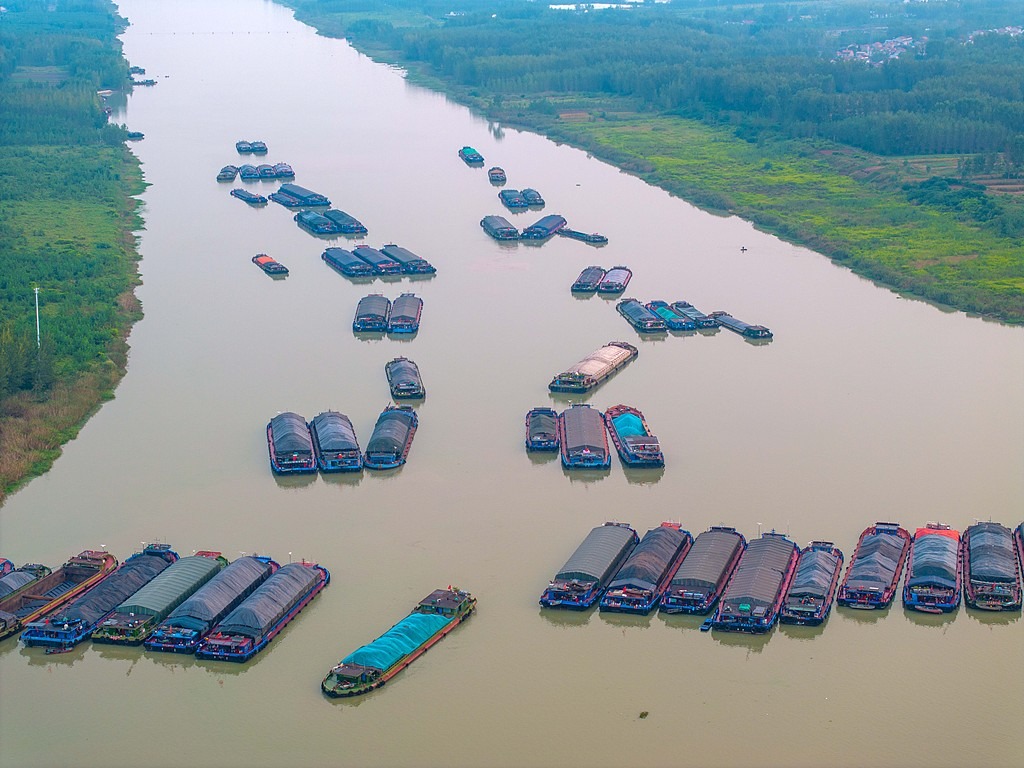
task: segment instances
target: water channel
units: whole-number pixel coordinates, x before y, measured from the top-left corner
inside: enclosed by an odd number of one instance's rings
[[[4,556],[56,565],[80,550],[105,545],[121,559],[157,538],[186,555],[199,548],[318,560],[332,571],[333,583],[265,652],[244,667],[86,644],[57,657],[6,640],[0,647],[0,765],[133,765],[252,766],[1021,765],[1024,632],[1020,614],[910,615],[899,606],[878,614],[839,610],[819,629],[782,628],[758,638],[699,633],[700,619],[542,612],[536,598],[588,530],[606,520],[628,521],[641,532],[672,519],[694,532],[729,523],[750,537],[774,527],[799,543],[830,538],[851,555],[861,529],[876,520],[897,520],[910,529],[938,519],[961,529],[980,518],[1019,524],[1024,507],[1024,332],[904,298],[734,218],[713,217],[576,150],[489,123],[294,20],[289,10],[262,0],[123,0],[125,54],[159,84],[136,90],[112,118],[147,136],[135,146],[147,179],[140,244],[144,319],[132,330],[129,375],[50,471],[10,498],[0,513]],[[545,387],[553,375],[614,338],[637,344],[640,358],[586,399],[601,409],[621,402],[639,406],[666,449],[665,471],[573,473],[523,452],[523,416],[531,406],[556,403]],[[418,361],[428,392],[408,465],[396,472],[348,477],[273,478],[268,468],[263,427],[279,411],[341,410],[351,416],[363,445],[389,395],[382,366],[400,354]],[[320,261],[325,242],[298,229],[282,206],[249,209],[213,179],[240,139],[264,139],[268,162],[289,161],[301,184],[323,193],[369,226],[368,245],[402,244],[436,264],[435,278],[354,284]],[[383,689],[354,702],[322,697],[318,683],[337,659],[379,635],[432,589],[456,583],[479,597],[478,615]],[[574,299],[568,285],[588,264],[629,264],[635,275],[626,295],[687,301],[772,327],[774,342],[757,347],[726,331],[640,339],[604,298]],[[483,215],[504,213],[522,228],[541,214],[503,212],[484,170],[464,166],[455,153],[467,143],[506,169],[511,187],[535,187],[576,228],[608,235],[604,249],[557,237],[539,247],[497,244],[477,226]],[[357,299],[374,290],[393,297],[410,289],[425,299],[422,329],[412,340],[354,338],[349,325]],[[286,280],[271,280],[249,262],[262,251],[291,268]]]

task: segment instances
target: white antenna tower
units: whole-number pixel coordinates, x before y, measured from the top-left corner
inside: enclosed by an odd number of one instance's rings
[[[39,286],[34,287],[35,297],[35,312],[36,318],[37,340],[37,349],[41,348],[40,326],[39,307]]]

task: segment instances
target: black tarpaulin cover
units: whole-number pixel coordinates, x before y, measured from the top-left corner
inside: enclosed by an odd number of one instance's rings
[[[721,530],[707,530],[698,535],[676,575],[671,582],[671,588],[678,589],[712,591],[723,579],[726,568],[736,553],[743,545],[743,537],[735,531]]]
[[[965,533],[969,546],[968,558],[972,580],[1014,582],[1017,577],[1017,567],[1014,550],[1014,544],[1011,530],[998,523],[986,522],[970,526]]]
[[[556,417],[549,414],[543,414],[533,413],[530,419],[530,433],[531,437],[539,435],[554,435],[556,432]]]
[[[636,299],[623,301],[619,306],[620,312],[624,314],[630,319],[637,322],[650,321],[655,321],[659,318]]]
[[[743,611],[743,606],[749,606],[748,610],[761,606],[772,604],[778,596],[791,557],[795,548],[794,544],[783,536],[767,534],[749,543],[723,596],[723,613],[726,603],[734,611]]]
[[[273,442],[276,454],[290,454],[308,452],[312,452],[312,445],[305,419],[301,416],[293,412],[283,412],[272,418],[270,423]]]
[[[381,295],[376,294],[372,294],[362,298],[358,303],[356,311],[356,317],[382,317],[386,318],[389,316],[391,304],[389,299]]]
[[[828,594],[836,570],[840,565],[839,557],[831,552],[823,549],[811,549],[802,553],[792,583],[789,594],[793,596],[805,596],[816,597],[824,599]]]
[[[418,387],[423,386],[418,368],[413,361],[406,359],[397,359],[390,362],[387,369],[390,384],[399,388]]]
[[[589,407],[576,406],[566,409],[562,414],[564,429],[566,451],[573,452],[588,448],[591,453],[604,455],[606,451],[605,425],[600,411]]]
[[[623,553],[635,545],[635,533],[632,528],[616,525],[603,525],[593,529],[579,546],[555,577],[556,581],[578,580],[582,582],[602,582],[611,575],[611,570]]]
[[[252,556],[247,556],[238,559],[231,563],[209,582],[175,609],[164,622],[163,626],[178,626],[204,632],[210,628],[268,577],[272,569],[271,564],[260,560]]]
[[[632,587],[653,591],[664,574],[689,537],[689,533],[673,527],[661,526],[647,532],[616,574],[610,584],[609,589]]]
[[[403,452],[408,436],[413,424],[413,414],[400,409],[392,409],[384,412],[379,416],[372,435],[367,446],[367,453],[399,454]]]
[[[332,453],[359,449],[353,425],[347,416],[338,412],[328,411],[317,415],[312,422],[317,440],[322,451]]]
[[[392,321],[403,321],[410,322],[415,321],[422,308],[422,300],[417,296],[410,294],[402,294],[393,302],[391,316]]]
[[[226,635],[241,635],[258,638],[267,632],[297,604],[302,597],[313,587],[320,575],[317,569],[298,563],[291,563],[282,567],[236,608],[216,627],[216,631]]]
[[[845,581],[846,588],[855,590],[886,589],[893,580],[906,540],[899,536],[887,533],[876,532],[865,536],[862,540],[856,557],[850,568]]]
[[[84,595],[53,615],[51,620],[53,624],[65,623],[80,618],[87,627],[94,624],[149,582],[157,575],[172,564],[166,553],[155,553],[143,552],[129,558],[113,573]]]
[[[926,584],[936,584],[949,588],[955,587],[957,571],[957,556],[959,540],[938,533],[923,535],[917,534],[912,545],[912,564],[907,579],[907,586],[916,586]]]

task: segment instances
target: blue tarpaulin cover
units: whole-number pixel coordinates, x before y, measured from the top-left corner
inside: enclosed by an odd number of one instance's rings
[[[631,436],[639,436],[646,435],[641,419],[634,414],[626,412],[614,417],[612,421],[620,438]]]
[[[342,664],[356,664],[384,671],[413,651],[453,619],[437,614],[412,613],[374,641],[360,648],[342,660]]]

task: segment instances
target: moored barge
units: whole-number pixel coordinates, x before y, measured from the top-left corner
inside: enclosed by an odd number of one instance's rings
[[[12,567],[0,578],[0,603],[25,592],[34,586],[38,581],[51,574],[51,569],[41,564],[27,564],[19,568],[14,568],[10,561],[5,562]]]
[[[368,231],[366,227],[356,218],[347,212],[337,209],[330,209],[323,212],[323,215],[335,224],[338,232],[344,234],[365,235]]]
[[[468,146],[463,146],[458,152],[459,157],[468,165],[483,165],[484,161],[482,154],[472,147]]]
[[[599,610],[603,612],[620,612],[646,615],[657,606],[664,591],[686,556],[693,542],[692,536],[677,523],[665,522],[658,527],[648,531],[611,580],[599,604]]]
[[[269,276],[287,276],[290,272],[285,266],[266,254],[258,254],[250,260]]]
[[[718,608],[710,623],[711,629],[759,634],[770,631],[777,621],[784,597],[794,575],[799,553],[797,545],[782,534],[769,532],[750,542],[740,559],[739,563],[723,594]]]
[[[402,270],[401,264],[377,249],[364,245],[360,245],[353,248],[353,253],[372,267],[375,273],[385,275],[391,275],[400,274]]]
[[[586,393],[597,386],[617,371],[625,366],[638,356],[637,348],[625,342],[612,341],[598,349],[565,371],[555,376],[548,386],[550,392]]]
[[[20,637],[27,647],[42,646],[59,650],[69,649],[86,639],[104,618],[120,604],[177,561],[178,555],[166,544],[151,544],[124,561],[113,573],[72,602],[50,613],[40,620],[26,623],[26,628]]]
[[[216,177],[216,181],[234,181],[239,172],[239,167],[232,165],[226,165],[218,173]]]
[[[339,231],[336,224],[326,217],[313,211],[301,211],[292,218],[300,228],[314,235],[324,235],[335,234]]]
[[[862,609],[876,609],[888,607],[896,595],[896,588],[910,547],[911,535],[896,523],[878,522],[862,532],[837,595],[838,605]]]
[[[249,164],[244,164],[239,167],[239,177],[243,180],[259,180],[259,173],[255,165]]]
[[[596,233],[588,233],[564,227],[557,231],[558,235],[590,244],[597,245],[608,244],[608,238],[602,234]]]
[[[410,406],[394,406],[388,405],[378,417],[364,456],[364,466],[369,469],[384,470],[397,468],[405,463],[418,425],[418,417]]]
[[[526,434],[525,441],[526,451],[542,451],[546,452],[557,451],[560,443],[558,435],[557,420],[558,416],[556,410],[546,407],[538,407],[530,410],[527,414],[525,420],[525,428]]]
[[[843,564],[843,552],[831,542],[815,541],[801,551],[794,578],[784,600],[780,615],[780,623],[815,626],[821,624],[829,615],[838,586]]]
[[[495,239],[500,241],[513,240],[518,240],[520,236],[519,231],[507,220],[503,216],[490,215],[485,217],[480,221],[480,225],[488,235]]]
[[[545,203],[544,199],[537,190],[530,188],[524,188],[520,191],[529,206],[543,207]]]
[[[425,397],[425,388],[418,367],[414,361],[404,357],[398,357],[388,362],[385,367],[386,374],[393,399],[420,399]]]
[[[669,330],[677,330],[682,331],[695,330],[697,326],[696,322],[691,318],[681,315],[666,302],[659,300],[654,300],[649,302],[645,305],[647,309],[662,319]]]
[[[666,331],[666,324],[663,319],[645,306],[638,300],[634,298],[625,298],[617,303],[616,309],[634,329],[641,333],[659,333]]]
[[[587,404],[574,403],[557,417],[557,432],[560,448],[562,465],[568,469],[605,469],[610,467],[611,461],[605,425],[601,412]]]
[[[378,638],[345,657],[328,674],[321,684],[322,692],[331,697],[338,698],[362,695],[382,686],[428,650],[473,613],[477,600],[466,591],[450,587],[436,590],[422,600],[409,615]]]
[[[501,167],[495,166],[488,169],[488,177],[490,182],[496,184],[503,184],[508,180],[505,172]]]
[[[66,603],[78,597],[110,575],[118,565],[117,559],[108,552],[87,550],[71,558],[61,567],[31,584],[29,589],[15,591],[0,600],[0,640],[21,630],[24,625],[52,612]]]
[[[325,567],[314,563],[296,562],[281,567],[225,618],[199,645],[195,656],[200,659],[229,661],[241,663],[247,661],[260,651],[307,605],[330,583],[330,573]]]
[[[602,268],[593,264],[583,269],[578,277],[571,287],[571,292],[578,293],[591,293],[596,291],[598,285],[607,272]]]
[[[604,414],[604,420],[609,434],[623,464],[632,467],[663,467],[665,462],[658,438],[652,434],[642,412],[634,407],[620,404],[607,409]]]
[[[916,529],[907,560],[907,574],[902,595],[904,607],[927,613],[943,613],[955,610],[960,605],[963,549],[959,532],[946,525],[929,522],[925,527]]]
[[[145,642],[145,650],[189,654],[194,652],[200,643],[225,616],[239,605],[273,574],[279,567],[277,562],[265,556],[243,556],[229,564],[202,587],[173,610],[167,618],[163,620]]]
[[[686,301],[676,301],[671,304],[671,308],[680,315],[690,319],[695,323],[697,328],[702,328],[709,329],[718,327],[719,323],[716,319],[705,314]]]
[[[269,198],[288,207],[307,207],[330,206],[330,200],[325,196],[293,183],[285,182],[276,192],[271,194]]]
[[[235,197],[253,206],[264,205],[267,203],[267,198],[263,195],[251,192],[241,188],[231,189],[230,194]]]
[[[250,142],[244,140],[240,140],[235,143],[235,147],[237,152],[243,154],[248,154],[252,152],[252,146]]]
[[[295,174],[290,164],[284,162],[280,162],[273,165],[273,168],[276,178],[294,178]]]
[[[515,189],[503,189],[498,194],[499,200],[508,208],[513,210],[518,209],[523,209],[527,208],[529,204],[519,190]]]
[[[308,425],[319,470],[323,472],[358,472],[362,470],[362,453],[351,421],[347,415],[334,411],[326,411],[317,415]]]
[[[373,275],[373,268],[368,264],[349,251],[338,247],[329,247],[322,253],[321,258],[329,265],[349,277],[365,277]]]
[[[532,225],[523,230],[520,238],[530,240],[543,240],[549,238],[561,229],[567,225],[565,218],[559,215],[549,215],[543,217]]]
[[[1021,582],[1012,531],[996,522],[981,522],[968,527],[963,533],[963,585],[965,602],[972,608],[993,611],[1009,611],[1018,610],[1022,607]]]
[[[543,593],[539,601],[542,606],[584,610],[590,607],[600,599],[609,580],[637,545],[639,538],[635,530],[626,523],[607,522],[591,531],[559,571]]]
[[[273,472],[280,474],[315,472],[317,467],[312,442],[305,419],[299,414],[292,412],[282,412],[273,417],[268,423],[266,428],[270,465]]]
[[[257,170],[261,179],[276,179],[276,172],[273,166],[269,164],[257,164]]]
[[[219,573],[229,563],[219,552],[201,551],[192,556],[179,559],[123,602],[96,627],[91,634],[93,642],[127,645],[140,645],[173,610],[192,594]]]
[[[619,265],[611,268],[602,279],[599,283],[596,289],[598,293],[610,293],[608,294],[622,293],[628,285],[632,276],[632,271],[627,267]]]
[[[250,151],[255,154],[264,154],[268,152],[268,148],[265,142],[261,140],[255,140],[250,142],[249,141]]]
[[[752,325],[738,319],[723,311],[714,311],[707,316],[716,320],[720,325],[741,335],[747,338],[754,339],[763,339],[767,340],[773,338],[773,334],[767,327],[760,325]]]
[[[666,613],[707,614],[715,605],[735,569],[746,546],[745,537],[733,528],[724,526],[714,526],[696,536],[691,548],[675,575],[669,583],[660,601],[660,611]]]
[[[404,247],[393,244],[388,244],[381,247],[381,253],[400,264],[402,271],[407,274],[432,274],[436,273],[436,268],[426,260],[414,253]]]
[[[423,306],[423,300],[412,293],[403,293],[393,301],[389,319],[388,332],[400,334],[409,334],[416,333],[419,329]]]
[[[380,294],[371,294],[364,297],[358,302],[352,326],[354,332],[387,332],[391,308],[391,301]]]

